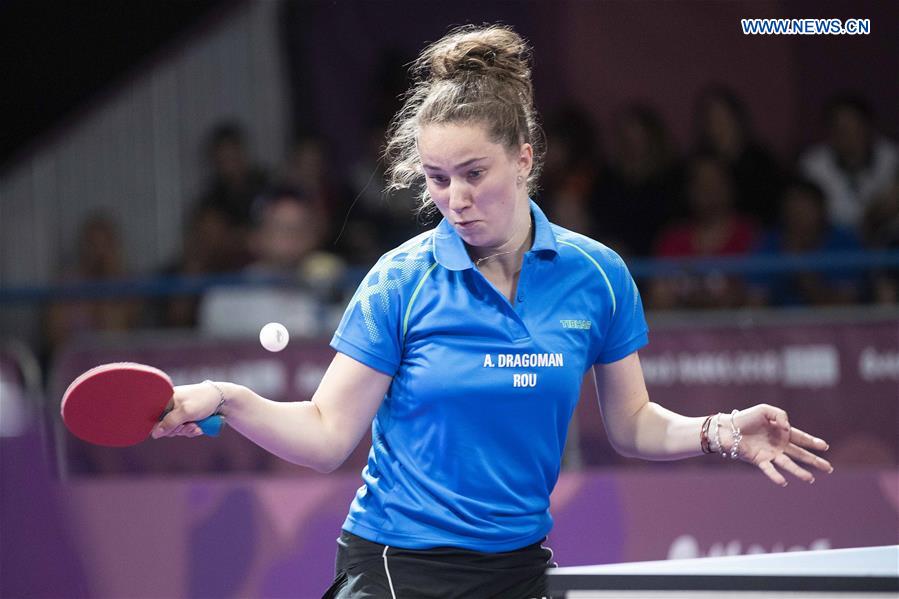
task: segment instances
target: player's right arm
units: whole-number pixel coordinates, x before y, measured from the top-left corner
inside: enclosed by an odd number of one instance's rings
[[[220,396],[216,386],[222,390],[226,399],[221,409],[227,424],[264,449],[288,461],[328,473],[341,465],[357,445],[370,425],[391,383],[391,377],[338,352],[332,361],[311,401],[281,402],[265,399],[244,386],[223,382],[179,386],[175,388],[172,410],[153,431],[154,438],[165,436],[196,436],[200,433],[194,422],[211,414],[219,404]]]

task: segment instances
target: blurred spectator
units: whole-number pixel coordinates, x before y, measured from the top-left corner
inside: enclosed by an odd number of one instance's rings
[[[870,249],[899,251],[899,171],[897,171],[890,186],[881,194],[873,199],[867,208],[864,220],[863,232],[865,243]],[[899,267],[874,273],[874,299],[877,303],[888,304],[899,304]]]
[[[332,254],[318,251],[322,232],[326,227],[324,215],[316,209],[318,202],[303,190],[282,187],[265,194],[254,205],[252,213],[253,227],[250,234],[250,249],[255,261],[244,269],[250,279],[274,284],[214,288],[203,297],[200,307],[199,321],[202,332],[224,336],[254,337],[266,322],[282,322],[293,337],[313,337],[330,333],[336,325],[343,298],[337,295],[343,268],[343,262]]]
[[[234,228],[228,216],[219,209],[209,205],[200,205],[195,210],[184,230],[182,245],[183,250],[179,258],[161,269],[160,274],[164,276],[198,276],[237,271],[248,261],[247,249],[239,243],[235,243]],[[195,295],[166,297],[158,305],[157,324],[166,327],[180,327],[193,328],[197,326],[199,297]]]
[[[849,229],[831,224],[828,219],[823,191],[816,184],[802,180],[795,180],[784,191],[779,225],[765,234],[760,241],[756,253],[761,256],[791,255],[816,252],[860,251],[862,246],[856,235]],[[861,298],[865,278],[856,271],[841,271],[773,273],[753,276],[753,303],[780,306],[845,304],[857,301]]]
[[[840,95],[830,100],[826,109],[828,136],[826,143],[812,147],[800,157],[799,164],[803,175],[820,186],[825,193],[830,218],[834,223],[860,232],[864,212],[875,196],[886,191],[899,165],[899,152],[895,143],[879,135],[876,130],[872,109],[864,99],[851,95]]]
[[[140,317],[140,304],[136,299],[105,299],[62,300],[49,305],[44,322],[45,345],[52,354],[66,342],[85,332],[128,330],[137,325]],[[101,282],[123,279],[127,276],[124,254],[118,227],[111,217],[102,213],[95,213],[87,218],[80,226],[75,254],[77,262],[61,276],[63,283]]]
[[[262,168],[253,164],[247,147],[245,133],[241,126],[234,122],[222,122],[213,129],[208,140],[206,150],[212,172],[205,191],[200,195],[199,206],[214,208],[227,215],[232,225],[245,227],[249,221],[250,206],[253,200],[266,187],[267,175]]]
[[[687,197],[690,215],[688,220],[665,227],[656,244],[656,257],[689,257],[743,255],[749,252],[755,242],[756,228],[754,222],[736,210],[734,186],[729,166],[718,158],[708,154],[695,157],[688,168]],[[744,284],[739,277],[711,273],[701,276],[683,273],[676,276],[656,278],[651,284],[650,303],[654,308],[715,308],[736,307],[742,304],[745,298]]]
[[[589,116],[580,108],[571,106],[561,110],[549,118],[546,125],[547,148],[542,179],[544,191],[540,194],[542,208],[549,214],[552,221],[564,227],[592,237],[594,235],[592,202],[599,169],[599,151],[595,128]]]
[[[655,110],[635,103],[619,112],[613,127],[612,157],[609,170],[601,175],[593,205],[596,236],[605,243],[626,254],[647,255],[651,253],[653,242],[663,226],[677,213],[681,175],[665,124]]]
[[[332,162],[329,158],[325,141],[317,135],[304,135],[293,143],[277,180],[290,187],[303,189],[317,203],[316,210],[321,212],[329,227],[321,233],[324,248],[329,248],[333,246],[346,212],[345,196],[334,182],[329,166]]]
[[[742,100],[731,90],[723,86],[715,85],[708,88],[697,97],[694,121],[697,149],[701,153],[708,153],[716,156],[729,165],[734,179],[737,209],[745,214],[751,215],[766,225],[773,225],[778,217],[777,206],[783,183],[783,175],[780,167],[771,152],[755,138],[749,114]]]

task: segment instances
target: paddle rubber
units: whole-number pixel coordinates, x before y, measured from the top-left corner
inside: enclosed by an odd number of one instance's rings
[[[164,414],[173,394],[173,384],[168,375],[159,369],[139,363],[122,362],[100,365],[85,372],[71,383],[64,394],[61,406],[61,415],[66,426],[76,437],[93,444],[114,447],[125,447],[144,441]],[[207,436],[218,436],[224,421],[220,415],[213,415],[196,423]]]

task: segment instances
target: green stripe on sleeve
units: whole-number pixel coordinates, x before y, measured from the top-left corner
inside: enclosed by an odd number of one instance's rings
[[[612,303],[612,316],[614,316],[616,311],[616,301],[613,289],[609,280],[605,272],[595,259],[587,252],[575,244],[561,240],[557,240],[557,242],[574,248],[580,252],[589,259],[601,274],[606,284],[610,294]]]

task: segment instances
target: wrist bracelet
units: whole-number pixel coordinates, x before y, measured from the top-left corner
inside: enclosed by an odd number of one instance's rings
[[[733,460],[737,460],[739,456],[739,445],[742,439],[742,435],[739,427],[736,426],[735,421],[735,416],[740,411],[734,409],[731,414],[731,426],[733,438],[733,443],[730,452],[730,458]]]
[[[212,381],[207,379],[202,382],[204,383],[208,383],[214,387],[218,391],[220,398],[220,400],[213,414],[214,415],[221,415],[221,411],[226,401],[225,395],[223,391],[219,385]]]
[[[713,418],[711,426],[714,427],[714,432],[711,438],[710,447],[711,451],[715,453],[721,453],[720,428],[720,413],[716,413]]]
[[[710,422],[713,416],[708,416],[704,421],[701,427],[700,436],[700,445],[701,449],[704,454],[712,453],[709,442],[709,438],[708,433]]]

